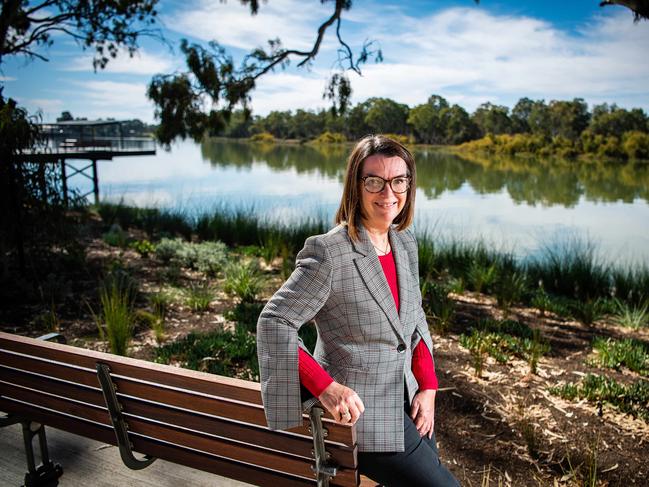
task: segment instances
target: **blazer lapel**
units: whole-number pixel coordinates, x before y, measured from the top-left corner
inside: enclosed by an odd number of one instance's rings
[[[399,312],[400,323],[404,323],[405,314],[409,308],[410,304],[412,288],[410,263],[407,251],[402,242],[398,232],[390,228],[389,234],[393,255],[395,260],[398,283],[400,307]]]
[[[377,255],[373,248],[366,231],[363,227],[359,225],[359,241],[353,243],[355,250],[363,255],[363,257],[356,258],[355,262],[362,278],[367,287],[369,292],[386,315],[395,333],[403,342],[402,326],[396,311],[393,297]],[[397,266],[397,273],[399,274],[399,269]],[[394,240],[398,240],[397,236]]]

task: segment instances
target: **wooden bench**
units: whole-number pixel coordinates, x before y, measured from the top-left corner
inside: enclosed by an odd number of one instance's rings
[[[22,423],[28,464],[25,485],[48,485],[62,474],[62,468],[51,461],[48,454],[44,425],[53,427],[117,446],[125,466],[134,469],[145,468],[158,458],[256,485],[281,487],[316,485],[356,486],[362,484],[357,469],[357,450],[355,428],[338,424],[320,408],[314,408],[304,419],[302,426],[288,431],[272,431],[267,428],[258,383],[235,379],[128,358],[0,332],[0,411],[7,413],[0,425]],[[36,468],[32,443],[35,436],[39,437],[42,465]]]

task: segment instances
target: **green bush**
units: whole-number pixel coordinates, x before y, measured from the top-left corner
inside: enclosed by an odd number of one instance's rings
[[[146,240],[142,240],[131,242],[129,247],[134,250],[143,257],[148,257],[148,255],[155,252],[156,248],[152,243],[145,239]]]
[[[580,399],[586,399],[591,402],[604,403],[609,403],[621,411],[643,419],[649,422],[649,381],[642,379],[628,386],[619,383],[614,379],[603,376],[588,374],[581,383],[571,383],[549,389],[550,393],[569,400]]]
[[[197,270],[211,276],[214,276],[222,270],[227,260],[227,248],[223,242],[213,242],[207,241],[196,244],[192,244],[195,250],[194,255],[194,260],[191,265],[193,267]]]
[[[322,144],[326,144],[345,143],[347,140],[344,134],[340,133],[325,131],[316,138],[314,140],[315,143]]]
[[[617,309],[613,317],[614,322],[619,325],[630,328],[637,329],[647,326],[649,322],[649,301],[637,306],[633,306],[623,302],[616,298],[614,302]]]
[[[521,300],[527,288],[527,279],[525,274],[519,272],[503,271],[500,274],[494,286],[498,305],[507,310],[514,304]]]
[[[630,132],[626,132],[623,137],[623,150],[630,159],[649,159],[649,134],[638,131],[632,131]]]
[[[618,369],[623,366],[642,375],[649,375],[649,345],[643,342],[632,339],[617,340],[609,338],[596,337],[593,342],[593,349],[598,352],[594,362],[599,365],[610,368]]]
[[[157,257],[164,262],[169,262],[176,257],[179,252],[183,247],[185,243],[181,238],[170,239],[168,238],[163,238],[156,246],[155,252]]]
[[[210,308],[210,303],[214,300],[215,294],[213,290],[210,287],[208,281],[201,284],[192,284],[187,291],[187,305],[194,311],[200,312],[201,311],[206,311]]]
[[[188,268],[192,268],[211,276],[216,275],[223,267],[227,259],[227,248],[224,243],[220,242],[207,241],[199,243],[191,243],[178,239],[162,239],[156,248],[156,255],[165,262],[169,262],[173,260],[179,262],[181,266]]]
[[[137,290],[134,286],[133,281],[123,274],[108,275],[100,287],[99,295],[101,308],[98,314],[91,310],[95,319],[101,340],[107,339],[111,353],[118,355],[126,355],[129,343],[132,338],[134,322],[133,307]]]
[[[266,281],[260,272],[255,262],[252,261],[247,263],[239,262],[234,262],[227,266],[225,270],[225,280],[224,289],[227,294],[238,296],[242,302],[254,302],[262,291]]]
[[[425,312],[432,322],[434,328],[440,334],[446,333],[452,323],[455,312],[455,303],[452,299],[448,297],[449,289],[442,285],[433,281],[425,280],[422,285],[422,299]]]
[[[489,355],[502,364],[507,364],[513,356],[526,360],[530,366],[530,373],[536,373],[538,360],[550,350],[550,346],[542,337],[540,331],[536,329],[532,330],[528,325],[512,320],[497,321],[489,319],[480,321],[476,328],[472,329],[470,334],[460,334],[460,344],[471,352],[474,367],[478,376],[481,374],[485,355]]]
[[[250,138],[251,143],[252,142],[261,143],[273,143],[275,142],[275,138],[271,133],[267,132],[263,132],[252,135]]]
[[[117,224],[113,224],[108,232],[103,234],[102,238],[108,245],[116,247],[125,248],[128,243],[128,234]]]

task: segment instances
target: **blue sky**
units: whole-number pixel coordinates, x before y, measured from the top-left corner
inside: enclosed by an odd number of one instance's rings
[[[547,100],[582,97],[591,105],[604,102],[649,110],[649,63],[645,60],[649,39],[649,22],[633,23],[630,11],[620,7],[599,8],[599,0],[529,1],[482,0],[478,6],[472,0],[436,1],[355,1],[352,10],[345,14],[342,30],[345,40],[356,49],[367,39],[375,39],[383,49],[384,63],[366,65],[362,77],[351,74],[354,104],[373,96],[389,97],[412,107],[423,102],[432,94],[438,94],[470,111],[487,101],[512,107],[521,96]],[[41,52],[50,58],[49,62],[16,58],[4,61],[0,78],[6,95],[15,98],[31,111],[40,110],[44,121],[54,120],[62,110],[70,110],[75,117],[154,120],[152,104],[145,97],[146,86],[154,74],[183,70],[183,60],[177,49],[180,38],[203,43],[215,38],[237,56],[278,36],[286,48],[310,48],[318,25],[331,14],[331,5],[321,5],[320,1],[272,0],[262,4],[258,16],[250,17],[248,9],[235,0],[223,4],[217,0],[161,1],[159,7],[161,28],[174,50],[152,39],[144,39],[139,54],[131,59],[125,54],[110,63],[105,71],[92,72],[92,51],[83,51],[72,39],[56,36],[52,47]],[[337,43],[331,31],[326,38],[316,62],[308,70],[291,68],[260,79],[251,104],[255,113],[264,115],[273,110],[327,108],[322,92],[336,55]]]

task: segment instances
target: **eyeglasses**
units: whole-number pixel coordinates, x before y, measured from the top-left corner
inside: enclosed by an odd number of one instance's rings
[[[377,176],[366,176],[361,178],[361,181],[363,181],[364,187],[369,193],[378,193],[382,191],[388,182],[393,192],[399,194],[407,192],[409,188],[411,179],[409,176],[400,176],[387,180]]]

